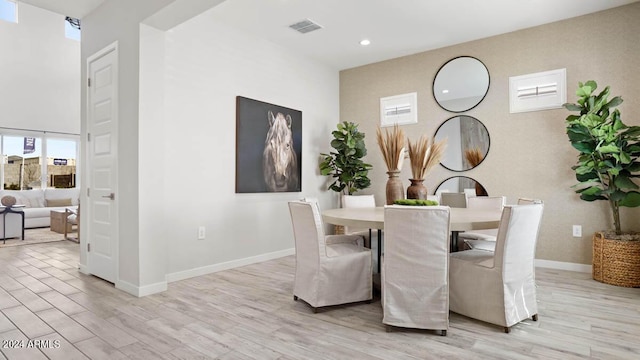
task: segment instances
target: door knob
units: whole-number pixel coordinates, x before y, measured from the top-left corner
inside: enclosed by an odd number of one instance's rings
[[[113,193],[111,193],[108,195],[101,196],[104,198],[108,198],[112,200],[116,199],[115,198],[115,194]]]

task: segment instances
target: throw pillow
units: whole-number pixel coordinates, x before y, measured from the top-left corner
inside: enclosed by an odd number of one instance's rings
[[[47,199],[46,202],[46,206],[49,207],[58,207],[71,206],[72,202],[70,198],[65,198],[67,199]]]

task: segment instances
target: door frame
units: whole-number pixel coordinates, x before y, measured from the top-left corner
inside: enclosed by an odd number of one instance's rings
[[[117,116],[119,109],[119,83],[118,79],[119,75],[119,52],[118,41],[115,41],[102,49],[87,57],[86,64],[86,79],[84,84],[86,91],[86,111],[85,115],[86,133],[83,134],[86,144],[84,153],[87,160],[83,169],[85,172],[85,181],[83,182],[85,189],[90,189],[91,183],[92,158],[91,151],[91,141],[89,137],[92,132],[93,128],[90,116],[91,94],[89,83],[91,76],[91,63],[110,53],[115,53],[114,67],[115,71],[115,87],[113,103],[116,110],[116,119],[113,123],[113,129],[112,136],[115,136],[116,147],[115,162],[117,165],[117,154],[119,116]],[[82,272],[86,274],[92,274],[90,257],[88,253],[88,238],[93,238],[94,236],[90,220],[92,215],[92,211],[90,201],[89,191],[85,190],[83,195],[86,205],[82,208],[83,213],[81,217],[81,228],[84,230],[80,237],[80,246],[81,250],[85,255],[86,266]],[[112,223],[113,233],[116,237],[112,244],[115,273],[114,286],[118,284],[120,279],[119,274],[119,213],[117,199],[114,201],[115,215]],[[117,193],[118,168],[115,164],[113,169],[116,180],[113,185],[112,192]]]

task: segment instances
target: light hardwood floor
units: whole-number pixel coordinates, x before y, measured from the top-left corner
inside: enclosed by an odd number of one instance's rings
[[[333,307],[314,314],[306,304],[292,299],[294,257],[289,257],[172,283],[167,292],[142,298],[133,297],[96,278],[80,274],[77,269],[78,245],[68,241],[0,249],[0,328],[3,356],[9,359],[297,359],[582,359],[640,359],[640,289],[619,288],[592,281],[589,274],[543,269],[537,270],[539,322],[528,320],[513,327],[510,334],[503,333],[501,328],[469,319],[452,313],[450,328],[445,338],[430,331],[400,331],[387,333],[381,323],[382,313],[379,298],[375,302]],[[50,340],[50,345],[60,344],[58,349],[41,346],[30,340]],[[18,344],[24,347],[11,349],[6,346]]]

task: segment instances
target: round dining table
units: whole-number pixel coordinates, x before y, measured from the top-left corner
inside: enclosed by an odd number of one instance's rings
[[[453,252],[457,251],[458,236],[459,232],[481,229],[494,228],[498,228],[502,212],[493,210],[466,208],[450,208],[451,251]],[[329,209],[322,212],[323,222],[331,224],[358,228],[378,229],[378,239],[381,239],[381,234],[384,227],[384,207],[370,207],[368,208],[347,208]],[[381,254],[381,246],[379,243],[378,248],[378,258]]]

